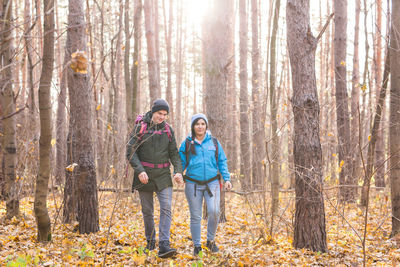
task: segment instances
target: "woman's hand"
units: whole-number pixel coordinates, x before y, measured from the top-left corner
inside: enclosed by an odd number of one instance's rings
[[[225,189],[229,191],[231,190],[233,186],[232,185],[230,181],[226,181],[225,184]]]

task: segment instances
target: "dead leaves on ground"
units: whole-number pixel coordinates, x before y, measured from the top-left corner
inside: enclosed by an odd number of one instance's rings
[[[272,240],[263,221],[259,218],[255,219],[243,197],[231,194],[227,195],[227,222],[219,225],[216,241],[220,248],[221,253],[211,254],[205,248],[202,257],[192,257],[193,249],[190,234],[189,212],[184,194],[178,191],[173,198],[173,219],[171,229],[171,244],[180,252],[175,259],[161,259],[157,257],[157,249],[147,254],[144,250],[145,242],[142,218],[139,202],[136,195],[129,195],[119,200],[116,212],[112,216],[112,211],[116,198],[115,193],[99,193],[100,222],[101,230],[96,234],[82,235],[72,231],[73,226],[53,222],[52,241],[46,244],[36,242],[36,225],[33,213],[33,198],[24,198],[21,202],[21,218],[1,222],[0,233],[0,266],[101,266],[105,257],[107,266],[221,266],[259,266],[282,265],[294,266],[302,265],[341,266],[362,266],[362,256],[361,242],[357,234],[362,236],[363,224],[363,210],[355,204],[346,205],[336,209],[326,203],[326,210],[328,253],[318,253],[305,250],[297,250],[292,247],[292,229],[290,225],[294,208],[291,204],[277,227],[277,231]],[[398,243],[399,236],[389,240],[390,226],[390,204],[387,197],[378,196],[373,198],[367,236],[367,264],[379,266],[400,264],[400,247]],[[48,204],[52,221],[57,213],[53,196],[50,195]],[[206,223],[203,219],[202,234],[202,242],[206,241]],[[5,202],[0,203],[0,218],[5,216]],[[286,207],[289,197],[281,198],[281,207]],[[354,230],[339,215],[339,211],[343,213],[352,226]],[[57,208],[62,204],[62,198],[57,196]],[[158,225],[158,206],[156,202],[156,222]],[[260,211],[262,207],[252,207],[252,210]]]

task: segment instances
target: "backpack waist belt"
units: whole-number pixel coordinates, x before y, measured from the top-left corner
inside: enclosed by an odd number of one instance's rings
[[[220,174],[217,174],[217,176],[211,178],[205,181],[201,181],[188,177],[190,176],[184,175],[184,180],[191,181],[195,183],[194,194],[195,198],[196,196],[196,192],[197,184],[200,185],[206,185],[206,190],[211,198],[213,195],[208,185],[208,183],[212,182],[213,181],[218,180],[220,178]]]
[[[155,168],[159,168],[159,169],[163,168],[167,168],[171,165],[170,164],[168,161],[167,163],[155,164],[147,162],[141,161],[141,164],[146,167]]]

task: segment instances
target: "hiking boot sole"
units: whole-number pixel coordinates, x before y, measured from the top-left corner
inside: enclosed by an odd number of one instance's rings
[[[167,258],[174,257],[177,253],[177,251],[173,250],[160,254],[157,255],[161,258]]]

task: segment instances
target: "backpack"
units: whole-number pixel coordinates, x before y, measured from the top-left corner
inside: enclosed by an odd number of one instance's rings
[[[190,150],[190,146],[195,143],[193,142],[195,141],[189,141],[186,137],[185,142],[185,151],[184,153],[186,157],[186,164],[184,169],[186,169],[189,163]],[[217,164],[218,164],[218,139],[213,136],[211,136],[211,138],[213,142],[216,149],[215,152],[215,156]]]
[[[141,141],[144,134],[148,133],[153,134],[157,134],[162,135],[160,134],[166,133],[168,137],[170,142],[172,141],[172,135],[170,127],[168,123],[166,121],[165,124],[164,130],[157,130],[159,131],[149,130],[147,129],[148,125],[148,123],[144,122],[144,114],[139,114],[136,119],[135,122],[135,126],[140,124],[140,130],[138,134],[138,140]]]

